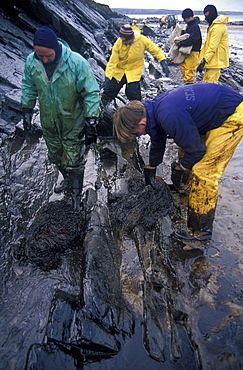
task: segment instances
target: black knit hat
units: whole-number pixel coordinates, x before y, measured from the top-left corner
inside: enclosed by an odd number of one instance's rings
[[[55,59],[51,62],[47,63],[50,65],[51,63],[54,64],[58,61],[61,55],[62,51],[62,47],[60,43],[59,43],[56,35],[54,31],[48,27],[47,26],[43,26],[36,31],[33,42],[34,46],[39,46],[54,50],[55,52]]]
[[[193,11],[189,8],[185,8],[187,9],[183,10],[182,14],[182,18],[184,19],[189,18],[194,16]]]
[[[119,36],[124,40],[132,40],[134,38],[134,34],[133,30],[129,24],[125,24],[127,25],[122,26],[119,31]]]
[[[43,26],[36,31],[33,42],[34,46],[39,46],[54,50],[56,52],[58,52],[59,48],[59,45],[57,37],[53,30],[46,26]]]

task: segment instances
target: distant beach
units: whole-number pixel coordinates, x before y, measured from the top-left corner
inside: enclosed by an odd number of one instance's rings
[[[237,15],[229,15],[229,21],[233,22],[240,22],[242,19],[242,24],[227,24],[228,31],[229,37],[229,44],[230,58],[237,62],[243,63],[243,15]],[[125,14],[131,19],[136,19],[138,22],[138,26],[143,27],[143,20],[146,20],[146,25],[153,29],[158,23],[158,27],[160,26],[159,19],[164,15],[154,14]],[[202,33],[203,41],[204,43],[206,36],[208,25],[204,22],[200,23],[200,28]],[[178,13],[178,19],[180,24],[186,26],[180,15],[180,17]],[[204,21],[204,16],[200,15],[200,21]],[[172,27],[168,32],[172,32]]]
[[[127,13],[123,15],[125,15],[129,17],[129,18],[136,19],[156,18],[160,18],[168,14],[170,13],[158,14],[160,13],[152,14],[145,13],[143,14],[137,14]],[[229,18],[229,22],[232,23],[239,22],[243,22],[243,14],[226,14]],[[204,15],[200,14],[198,15],[195,11],[194,16],[195,16],[199,17],[200,21],[204,21],[205,19]],[[177,16],[179,21],[182,22],[183,20],[181,16],[181,13],[178,13]],[[219,14],[223,14],[223,12],[219,12]]]

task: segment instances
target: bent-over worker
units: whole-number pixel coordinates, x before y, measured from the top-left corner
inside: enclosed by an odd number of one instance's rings
[[[188,178],[188,173],[192,173],[192,182],[189,197],[188,217],[187,222],[188,229],[176,234],[178,238],[193,240],[193,239],[204,240],[211,238],[218,195],[218,180],[223,174],[230,159],[243,136],[243,96],[229,87],[210,83],[200,83],[198,84],[185,85],[159,95],[155,99],[143,102],[133,101],[119,108],[114,114],[114,125],[118,138],[123,142],[127,142],[133,139],[135,135],[139,136],[147,133],[151,138],[151,144],[149,156],[149,166],[144,171],[146,184],[154,185],[156,167],[162,162],[166,144],[167,137],[173,138],[175,143],[185,151],[180,163],[172,164],[172,173],[171,178],[174,185],[179,191]],[[206,142],[202,140],[200,136],[206,134]]]

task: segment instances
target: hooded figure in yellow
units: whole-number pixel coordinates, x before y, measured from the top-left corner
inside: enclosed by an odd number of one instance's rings
[[[226,24],[228,23],[228,16],[218,15],[216,7],[212,5],[207,5],[204,9],[205,20],[209,23],[206,40],[204,45],[201,51],[200,56],[201,62],[197,70],[201,73],[205,67],[204,76],[202,82],[207,82],[218,83],[221,68],[227,68],[229,65],[229,53],[228,36],[228,32]]]
[[[139,34],[141,34],[141,30],[139,26],[137,25],[137,21],[135,20],[134,19],[131,25],[131,28]]]
[[[136,31],[129,25],[125,25],[120,28],[119,35],[120,36],[115,43],[112,49],[112,53],[105,70],[105,78],[104,91],[102,95],[102,101],[104,105],[115,98],[125,83],[126,87],[125,92],[129,100],[137,100],[141,101],[141,95],[140,82],[144,65],[144,55],[146,50],[155,57],[161,64],[164,73],[167,77],[169,75],[169,71],[165,55],[161,49],[148,38]]]

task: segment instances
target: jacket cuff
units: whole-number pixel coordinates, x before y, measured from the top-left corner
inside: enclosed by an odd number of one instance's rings
[[[182,170],[187,171],[189,171],[189,169],[185,168],[180,162],[179,166],[180,166]]]

